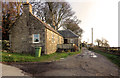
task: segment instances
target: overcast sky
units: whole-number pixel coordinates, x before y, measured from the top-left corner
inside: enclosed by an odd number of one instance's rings
[[[86,41],[90,43],[91,43],[91,28],[93,28],[94,32],[94,40],[98,38],[99,39],[105,38],[106,39],[109,41],[110,46],[114,47],[116,46],[117,48],[118,44],[118,1],[120,0],[68,0],[71,5],[71,6],[76,13],[76,16],[82,21],[80,25],[80,26],[84,31],[82,41]]]

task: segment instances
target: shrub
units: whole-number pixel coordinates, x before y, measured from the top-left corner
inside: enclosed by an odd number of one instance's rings
[[[74,43],[73,47],[74,45],[74,50],[77,51],[79,50],[78,45],[77,47]]]
[[[68,52],[71,52],[71,50],[68,50]]]
[[[66,51],[62,50],[62,54],[63,53]]]
[[[2,45],[2,50],[6,52],[10,51],[10,44],[8,40],[3,40],[1,41]]]

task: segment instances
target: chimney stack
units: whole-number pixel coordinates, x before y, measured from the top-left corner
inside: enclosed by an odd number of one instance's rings
[[[24,3],[23,6],[23,11],[26,12],[31,12],[32,14],[32,5],[29,3]]]
[[[32,13],[32,6],[28,1],[25,3],[23,3],[23,12],[26,16],[26,19],[29,20],[29,13]]]

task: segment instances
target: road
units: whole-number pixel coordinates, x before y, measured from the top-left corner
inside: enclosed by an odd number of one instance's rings
[[[25,72],[30,76],[118,76],[118,67],[112,63],[105,57],[99,54],[89,51],[85,48],[83,48],[82,53],[77,55],[71,56],[68,57],[64,59],[62,58],[61,60],[57,61],[50,62],[38,63],[39,62],[32,63],[28,62],[30,63],[17,63],[12,65],[15,66],[19,68]]]

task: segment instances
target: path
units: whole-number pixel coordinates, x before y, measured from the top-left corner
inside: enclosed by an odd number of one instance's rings
[[[2,64],[2,76],[28,76],[26,75],[22,72],[23,71],[18,68],[8,65]],[[0,62],[0,64],[1,64],[1,63]]]
[[[62,59],[59,61],[50,62],[40,63],[29,63],[13,64],[13,65],[18,67],[24,71],[25,72],[32,76],[118,76],[118,70],[117,66],[112,63],[105,57],[99,54],[89,51],[85,48],[83,48],[83,52],[80,54],[68,57],[66,59]]]

